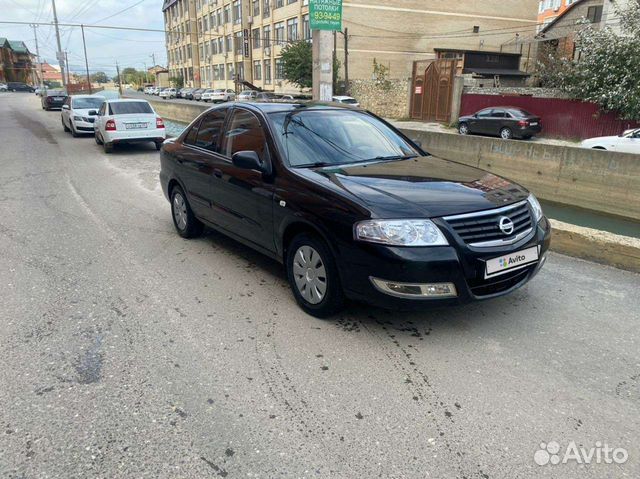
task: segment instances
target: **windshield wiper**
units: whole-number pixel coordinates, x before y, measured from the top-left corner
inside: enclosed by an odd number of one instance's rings
[[[321,167],[331,166],[335,166],[339,165],[335,163],[323,162],[313,162],[315,163],[311,163],[299,165],[293,165],[294,168],[306,168]]]
[[[412,154],[408,155],[396,155],[384,156],[380,156],[366,160],[364,161],[385,161],[400,160],[404,160],[416,158],[418,157],[418,155]]]

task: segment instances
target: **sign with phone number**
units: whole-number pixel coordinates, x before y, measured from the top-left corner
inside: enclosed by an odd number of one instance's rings
[[[310,0],[310,28],[313,30],[317,30],[342,31],[342,21],[343,11],[342,0]]]

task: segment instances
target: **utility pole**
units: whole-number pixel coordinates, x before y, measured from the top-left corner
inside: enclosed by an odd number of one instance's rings
[[[52,10],[53,14],[56,37],[57,43],[57,57],[59,61],[63,85],[66,89],[67,84],[65,78],[65,62],[61,46],[61,42],[56,9],[55,0],[52,0]]]
[[[337,57],[337,31],[333,30],[333,47],[332,64],[334,68],[335,68]],[[336,91],[336,76],[334,72],[333,77],[333,82],[332,82],[334,94]]]
[[[64,54],[64,59],[66,67],[67,79],[67,87],[71,82],[70,71],[68,61],[68,53],[65,49]]]
[[[313,38],[312,44],[313,62],[313,100],[320,101],[331,102],[333,94],[333,75],[332,52],[332,35],[331,31],[323,30],[313,30],[312,36]]]
[[[40,88],[43,88],[44,77],[43,74],[42,62],[39,53],[39,48],[37,34],[36,30],[37,26],[38,25],[32,24],[31,23],[32,29],[33,27],[35,41],[36,53],[37,61],[39,66],[40,76]]]
[[[120,75],[120,71],[119,66],[117,60],[116,62],[116,67],[118,80],[118,84],[119,92],[120,96],[122,96],[122,84]]]
[[[155,59],[155,53],[153,53],[149,56],[152,58],[152,67],[155,67],[156,66]]]
[[[145,80],[145,84],[148,83],[148,71],[147,66],[145,61],[144,64],[145,74],[144,76]]]
[[[345,28],[343,35],[344,35],[344,66],[345,88],[347,95],[350,91],[349,80],[349,62],[348,55],[349,57],[348,46],[349,39],[348,32],[348,28]]]
[[[84,25],[82,23],[81,25],[82,37],[85,61],[86,73],[87,82],[88,82],[89,93],[92,94],[92,88],[90,76],[89,72],[88,61],[86,45],[84,29]]]

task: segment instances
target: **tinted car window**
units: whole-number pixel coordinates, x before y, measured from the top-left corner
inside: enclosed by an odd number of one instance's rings
[[[203,117],[201,121],[194,145],[214,151],[218,151],[218,143],[226,114],[227,109],[222,109],[213,111]]]
[[[262,160],[266,146],[265,135],[263,129],[257,117],[252,113],[245,110],[236,110],[223,137],[222,146],[224,156],[231,157],[236,153],[240,151],[255,151]]]
[[[111,114],[148,114],[153,113],[151,106],[145,102],[116,102],[110,104]]]
[[[503,110],[493,110],[492,113],[492,117],[497,118],[504,118],[507,116]]]
[[[510,111],[510,113],[519,118],[520,118],[532,116],[535,116],[533,115],[527,111],[522,109],[513,109],[508,111]]]
[[[65,92],[62,90],[48,90],[47,92],[47,96],[67,96]]]
[[[197,120],[192,127],[186,135],[183,141],[186,144],[194,145],[196,141],[200,120]]]
[[[478,118],[488,118],[492,116],[492,110],[483,110],[477,113]]]
[[[74,109],[95,109],[100,108],[105,99],[96,97],[94,98],[73,98],[73,102],[72,104]]]
[[[419,156],[417,152],[406,141],[387,125],[374,117],[362,112],[347,110],[319,110],[288,113],[275,113],[270,116],[275,125],[276,136],[291,166],[307,166],[319,162],[329,164],[343,164],[354,163],[381,157],[390,157]]]

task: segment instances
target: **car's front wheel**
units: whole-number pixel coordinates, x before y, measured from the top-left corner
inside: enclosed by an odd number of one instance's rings
[[[469,133],[469,127],[467,123],[460,123],[458,130],[461,135],[468,135]]]
[[[180,186],[175,186],[171,192],[171,206],[173,222],[178,234],[184,238],[193,238],[198,236],[202,233],[204,226],[195,216],[192,211],[184,193],[184,192]]]
[[[500,137],[503,139],[512,139],[513,137],[513,133],[511,129],[507,127],[505,127],[500,130]]]
[[[338,271],[332,253],[324,241],[313,235],[302,233],[295,237],[289,245],[287,251],[286,264],[287,274],[292,291],[299,306],[310,315],[320,318],[325,318],[339,312],[344,306],[344,296],[340,282]]]
[[[66,125],[63,119],[61,119],[62,124],[64,132],[69,132],[70,130]]]

